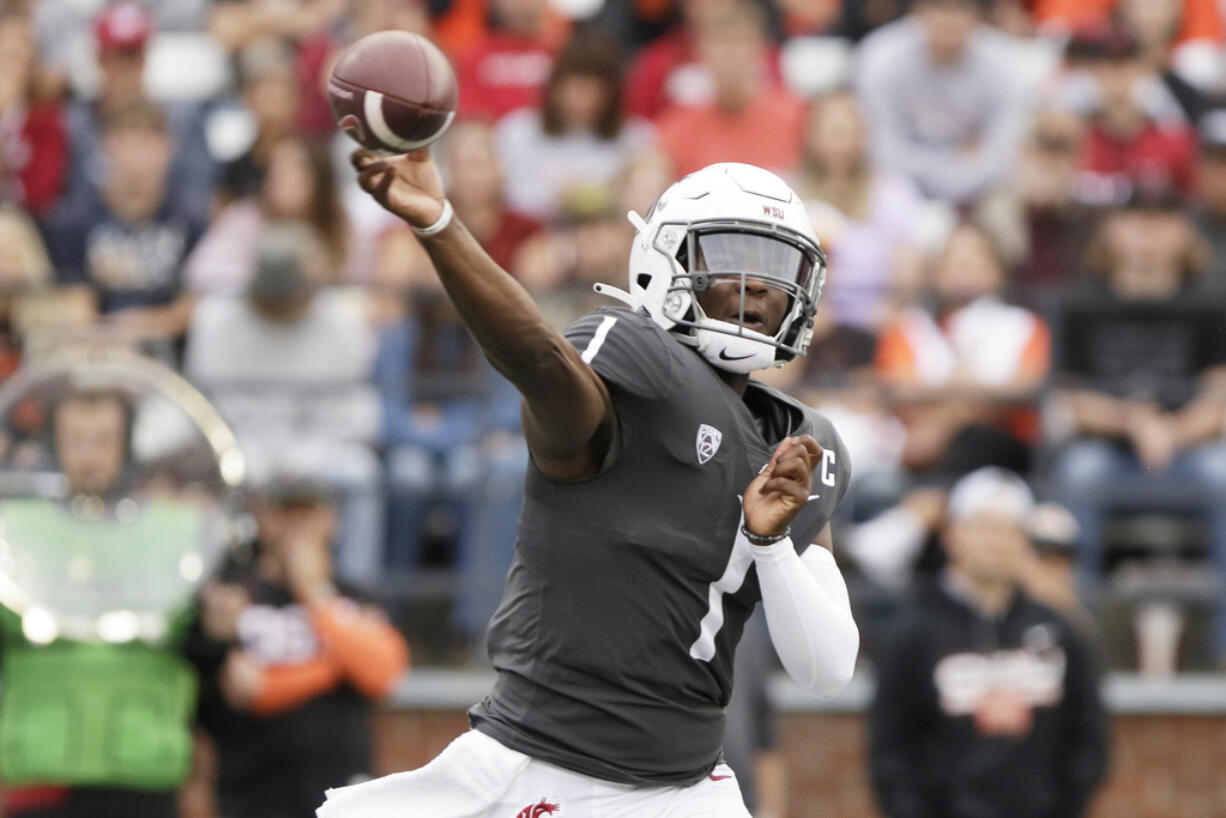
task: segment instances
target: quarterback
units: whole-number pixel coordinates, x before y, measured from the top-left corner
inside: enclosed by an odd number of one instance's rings
[[[850,478],[846,451],[829,421],[802,404],[750,378],[750,373],[805,353],[825,274],[824,255],[799,198],[778,177],[752,165],[713,164],[672,185],[636,225],[627,291],[600,287],[629,306],[598,309],[560,334],[549,326],[526,291],[490,259],[453,213],[428,150],[390,159],[359,151],[353,157],[363,189],[416,230],[460,316],[491,362],[523,394],[522,423],[531,456],[513,563],[489,633],[489,652],[498,677],[487,697],[469,711],[471,728],[424,768],[329,792],[320,818],[512,818],[547,815],[565,818],[636,816],[748,818],[734,775],[720,758],[725,708],[732,686],[733,653],[753,605],[762,600],[773,644],[791,678],[818,696],[834,696],[852,675],[859,640],[843,581],[829,549],[828,521]]]

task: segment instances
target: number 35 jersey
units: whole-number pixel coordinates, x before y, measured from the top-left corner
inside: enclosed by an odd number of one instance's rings
[[[778,391],[752,382],[742,399],[703,358],[642,315],[612,307],[585,316],[566,331],[566,336],[609,387],[616,415],[616,434],[609,457],[598,475],[577,481],[553,481],[529,466],[514,558],[502,601],[489,629],[490,656],[499,675],[489,695],[469,712],[474,727],[512,748],[552,764],[613,782],[650,785],[687,784],[705,777],[720,759],[725,709],[732,687],[733,652],[760,593],[748,546],[733,547],[742,517],[740,495],[783,437],[810,433],[825,450],[814,472],[811,500],[792,525],[792,540],[802,552],[826,524],[850,479],[846,450],[827,419]]]

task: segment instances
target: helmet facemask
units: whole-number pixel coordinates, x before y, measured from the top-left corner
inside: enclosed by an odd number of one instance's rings
[[[782,227],[731,220],[709,221],[693,225],[661,224],[654,243],[659,252],[670,255],[673,276],[664,301],[664,314],[684,331],[680,339],[693,345],[715,366],[732,372],[748,372],[783,363],[805,353],[812,331],[812,321],[825,276],[825,255],[814,243]],[[771,335],[767,330],[747,327],[746,291],[751,280],[784,292],[789,301],[778,326]],[[706,315],[697,296],[720,283],[733,283],[739,290],[739,305],[735,322]]]
[[[826,276],[826,259],[802,202],[780,177],[756,166],[737,163],[717,163],[684,177],[659,196],[645,218],[632,211],[627,216],[638,232],[631,248],[628,291],[605,284],[594,285],[598,292],[614,297],[647,316],[681,342],[694,347],[711,365],[727,371],[746,373],[785,362],[805,353],[812,333],[813,320]],[[789,301],[778,328],[755,327],[747,319],[746,289],[764,284],[786,293]],[[722,281],[732,281],[739,289],[740,304],[734,315],[726,301],[717,317],[706,314],[696,297]]]

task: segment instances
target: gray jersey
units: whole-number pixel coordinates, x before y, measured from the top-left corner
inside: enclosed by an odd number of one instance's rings
[[[792,539],[802,552],[827,523],[850,478],[846,450],[828,420],[782,393],[753,382],[742,400],[706,361],[642,315],[612,307],[587,315],[565,333],[610,388],[617,419],[617,434],[607,463],[596,477],[558,482],[529,467],[514,559],[502,602],[489,628],[490,655],[499,677],[487,698],[469,712],[474,727],[515,749],[558,766],[614,782],[653,785],[695,783],[719,761],[726,705],[731,692],[733,654],[745,621],[761,596],[749,551],[733,547],[741,518],[740,495],[785,435],[813,434],[825,452],[815,471],[811,501],[792,524]]]

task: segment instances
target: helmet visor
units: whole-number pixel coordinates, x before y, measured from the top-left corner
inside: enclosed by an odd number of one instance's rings
[[[713,275],[744,275],[776,280],[794,285],[801,291],[806,291],[819,263],[817,255],[798,244],[775,235],[735,231],[696,232],[692,233],[693,241],[691,272],[705,271]]]

